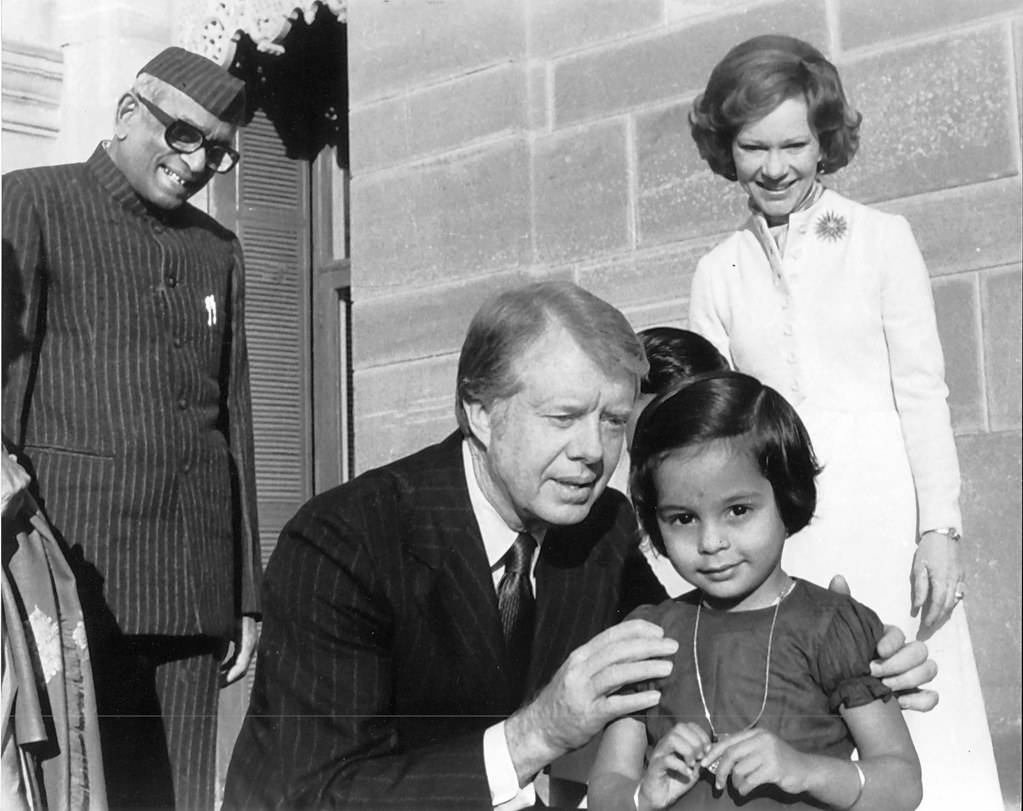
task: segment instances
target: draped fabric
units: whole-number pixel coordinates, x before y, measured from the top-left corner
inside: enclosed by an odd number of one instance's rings
[[[100,809],[107,808],[94,688],[82,613],[73,575],[61,549],[34,501],[26,495],[26,505],[16,517],[3,520],[3,753],[3,808]]]

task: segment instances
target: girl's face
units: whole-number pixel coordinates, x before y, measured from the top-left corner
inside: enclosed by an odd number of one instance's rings
[[[784,221],[811,192],[816,176],[821,154],[819,141],[808,121],[808,108],[804,98],[789,98],[764,117],[744,126],[738,133],[732,143],[732,153],[738,180],[755,205],[769,221]]]
[[[658,498],[656,519],[669,558],[677,571],[688,581],[703,592],[708,604],[731,610],[751,610],[772,605],[788,581],[780,566],[783,545],[787,535],[770,483],[761,473],[750,453],[741,444],[725,441],[701,444],[671,452],[653,472],[653,482]]]

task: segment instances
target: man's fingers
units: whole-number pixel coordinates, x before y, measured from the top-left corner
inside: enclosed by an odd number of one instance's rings
[[[882,682],[891,689],[895,691],[911,690],[929,682],[937,675],[937,665],[930,659],[921,664],[900,674],[883,678]]]
[[[638,661],[611,664],[593,674],[591,683],[594,691],[597,695],[609,695],[629,684],[663,678],[671,674],[673,666],[670,660],[663,658],[649,658]]]
[[[651,635],[646,628],[624,629],[620,625],[607,630],[612,631],[619,630],[616,634],[606,636],[608,631],[597,635],[577,650],[569,660],[574,666],[586,668],[591,673],[595,674],[613,666],[629,662],[639,662],[650,659],[659,659],[673,656],[678,648],[678,642],[664,636],[659,627],[648,623],[642,623],[643,626],[650,626],[657,629],[660,633]],[[632,624],[623,622],[623,626]]]
[[[659,702],[661,694],[658,690],[648,690],[634,693],[612,695],[602,699],[602,716],[611,719],[620,717],[645,710],[654,706]]]
[[[247,663],[241,663],[236,659],[234,663],[223,678],[223,682],[224,686],[231,684],[239,679],[245,672],[247,668]]]
[[[626,639],[637,638],[663,638],[664,634],[662,627],[654,623],[639,619],[634,619],[621,622],[606,629],[595,636],[579,648],[580,651],[601,648],[619,643]]]
[[[870,667],[871,675],[881,678],[898,675],[924,664],[929,661],[927,657],[928,653],[927,646],[922,642],[915,640],[898,648],[890,655],[882,659],[872,661]],[[906,685],[908,687],[920,686],[918,683]]]
[[[851,596],[851,591],[847,581],[842,575],[836,574],[830,582],[828,588],[832,591],[847,596]]]
[[[900,708],[904,710],[924,712],[931,711],[939,702],[939,696],[937,692],[932,690],[911,690],[904,692],[898,693],[897,698]]]
[[[877,654],[880,659],[886,659],[898,653],[904,646],[906,642],[905,635],[898,626],[890,625],[885,625],[883,634],[877,644]],[[909,666],[921,663],[927,658],[926,653],[925,645],[918,661],[909,661]],[[876,672],[871,674],[878,675]]]

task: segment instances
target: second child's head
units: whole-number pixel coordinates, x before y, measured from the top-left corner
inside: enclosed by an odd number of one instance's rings
[[[770,605],[786,578],[779,565],[784,540],[807,525],[816,507],[815,476],[819,470],[807,432],[795,411],[778,393],[748,375],[721,371],[668,391],[648,405],[640,417],[633,442],[631,490],[639,518],[657,551],[668,556],[681,575],[704,592],[706,598],[728,608],[750,609]]]

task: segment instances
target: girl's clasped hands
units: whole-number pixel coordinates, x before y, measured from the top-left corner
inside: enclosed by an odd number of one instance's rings
[[[715,744],[703,728],[692,722],[679,722],[655,744],[639,788],[638,809],[667,809],[692,787],[704,769],[714,774],[716,790],[723,791],[730,780],[735,791],[743,797],[760,785],[774,784],[789,794],[799,794],[807,789],[807,775],[810,769],[802,754],[769,731],[761,729],[746,730],[724,737]]]

